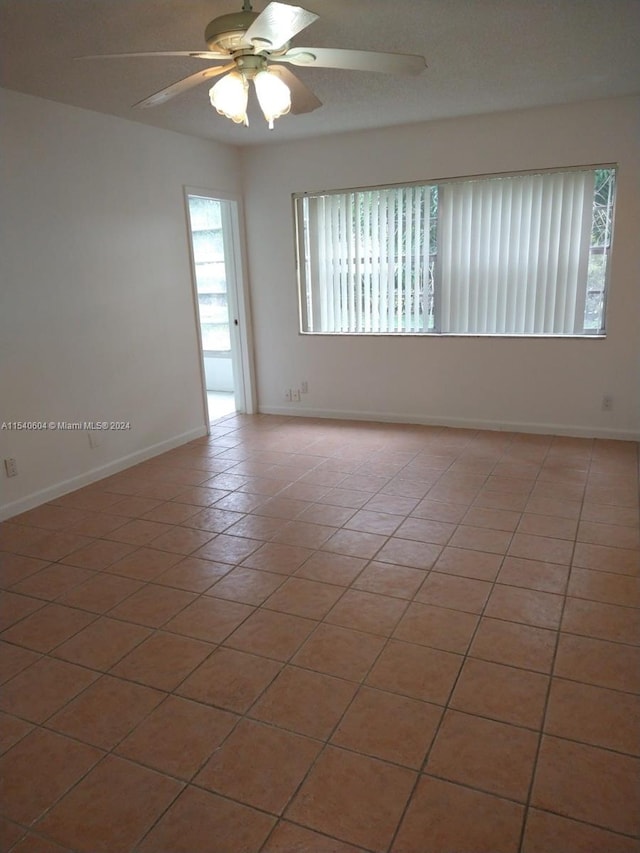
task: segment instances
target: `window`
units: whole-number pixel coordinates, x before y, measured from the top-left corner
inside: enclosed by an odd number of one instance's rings
[[[615,180],[614,167],[448,181],[450,182],[294,195],[300,293],[301,331],[315,333],[379,334],[411,334],[570,335],[603,334],[608,260],[611,246]]]
[[[221,203],[218,199],[189,195],[188,200],[192,237],[193,254],[201,325],[202,343],[204,351],[219,352],[228,352],[230,348],[230,337],[228,303],[221,207]]]

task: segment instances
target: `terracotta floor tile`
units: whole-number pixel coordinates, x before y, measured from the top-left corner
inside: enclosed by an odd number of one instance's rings
[[[101,512],[93,512],[90,514],[86,514],[82,521],[72,525],[68,530],[73,533],[85,536],[99,538],[104,536],[128,522],[129,518],[123,515],[118,515]]]
[[[48,561],[6,552],[0,552],[0,587],[4,588],[8,588],[51,564]]]
[[[640,770],[640,760],[602,749],[545,735],[542,741],[531,799],[532,805],[576,819],[590,822],[604,828],[633,835],[640,833],[640,814],[635,806],[638,800],[638,781]]]
[[[284,545],[274,542],[267,542],[245,560],[242,565],[251,569],[258,569],[284,575],[292,575],[314,552],[309,548],[302,548],[296,545]]]
[[[201,507],[194,505],[190,505],[186,502],[180,502],[168,501],[161,504],[143,515],[143,519],[176,525],[180,524],[187,519],[201,511]]]
[[[500,664],[482,661],[470,658],[464,664],[449,704],[452,708],[472,714],[488,717],[497,720],[537,729],[541,726],[545,705],[549,680],[547,676]]]
[[[504,490],[504,483],[501,488],[483,488],[473,502],[473,506],[477,507],[500,510],[505,510],[523,512],[529,499],[528,493],[518,494]],[[465,511],[469,508],[465,506]]]
[[[387,537],[383,535],[352,530],[343,529],[338,531],[322,545],[323,550],[347,556],[366,558],[372,558],[387,541]]]
[[[119,758],[108,756],[96,767],[40,820],[35,828],[63,845],[85,853],[127,853],[133,848],[180,792],[182,785],[177,781]]]
[[[321,624],[300,650],[292,662],[297,665],[323,673],[355,681],[362,680],[385,644],[383,638],[336,626]]]
[[[577,541],[573,558],[573,565],[584,568],[636,576],[640,575],[640,552],[635,550],[582,543]]]
[[[61,733],[106,750],[111,749],[125,737],[165,696],[159,691],[106,675],[102,677],[47,721],[48,726]]]
[[[638,645],[640,644],[640,611],[635,608],[624,607],[576,598],[567,597],[562,622],[562,630],[566,632],[601,638],[602,639]]]
[[[40,658],[39,654],[24,648],[0,641],[0,684],[8,680],[17,674]]]
[[[0,615],[0,629],[6,629],[33,613],[45,607],[47,603],[40,599],[33,598],[11,592],[2,592],[0,595],[0,602],[1,606]]]
[[[393,638],[462,654],[466,652],[478,622],[478,616],[459,611],[412,602],[404,613],[393,634]]]
[[[487,528],[509,532],[514,532],[521,518],[521,513],[511,510],[506,510],[486,508],[477,506],[472,506],[465,515],[462,521],[466,525],[478,528]]]
[[[569,567],[540,561],[508,556],[504,558],[497,580],[501,584],[547,592],[563,594],[566,588],[569,571]]]
[[[227,527],[225,532],[229,535],[244,537],[256,540],[267,541],[271,540],[278,532],[284,528],[287,522],[281,519],[272,518],[265,516],[243,515],[229,527]]]
[[[388,643],[365,681],[369,686],[442,705],[446,704],[463,661],[461,657],[452,653],[403,642],[393,640]]]
[[[387,536],[392,534],[401,523],[402,519],[396,515],[367,509],[358,510],[345,524],[343,528],[368,533],[379,534]]]
[[[629,549],[640,549],[640,528],[620,525],[581,520],[578,530],[577,539],[582,542]]]
[[[380,550],[376,557],[378,561],[406,566],[408,567],[426,570],[431,568],[441,553],[441,545],[429,544],[392,537]]]
[[[332,743],[361,753],[419,770],[438,727],[442,712],[440,707],[406,697],[365,687],[361,687],[355,699],[348,709],[332,738]]]
[[[505,554],[512,539],[512,533],[510,532],[482,527],[474,527],[460,524],[449,541],[450,546],[497,554]]]
[[[539,515],[532,512],[525,512],[522,516],[521,520],[518,526],[518,533],[523,534],[529,534],[537,536],[549,537],[557,539],[575,540],[578,523],[576,519],[569,519],[564,517],[552,515]]]
[[[111,670],[111,674],[163,690],[172,691],[215,649],[213,645],[187,637],[168,633],[156,632],[129,653]]]
[[[60,564],[51,564],[46,568],[21,581],[12,587],[12,591],[37,598],[52,600],[56,599],[70,589],[93,577],[94,573],[86,569]]]
[[[218,563],[196,557],[186,557],[153,578],[153,582],[159,584],[199,593],[205,592],[215,583],[231,571],[232,567],[228,564]]]
[[[119,576],[105,573],[92,574],[90,579],[66,592],[58,601],[58,603],[96,613],[106,613],[130,595],[138,591],[142,586],[142,582]]]
[[[212,507],[203,510],[192,516],[185,522],[185,526],[203,531],[208,531],[210,540],[215,533],[221,533],[225,531],[235,523],[241,521],[244,517],[242,513],[234,512],[216,507]]]
[[[428,776],[422,776],[419,781],[392,848],[392,853],[416,853],[423,850],[446,851],[464,851],[468,853],[517,853],[524,814],[524,808],[516,803]],[[544,853],[550,853],[551,848]]]
[[[181,555],[171,553],[150,548],[138,548],[125,556],[109,565],[107,569],[110,573],[144,581],[152,580],[181,560]]]
[[[358,755],[333,747],[328,747],[320,757],[286,813],[286,818],[351,843],[376,851],[385,851],[391,840],[415,781],[415,773],[369,757]],[[357,779],[358,785],[352,784]]]
[[[574,567],[571,572],[571,576],[568,589],[568,595],[602,602],[630,607],[640,607],[640,578],[600,571],[595,571]]]
[[[255,609],[247,605],[210,597],[200,597],[180,612],[164,626],[166,630],[212,643],[219,643],[226,639]]]
[[[154,584],[147,584],[113,609],[109,614],[115,618],[151,627],[159,627],[190,604],[196,599],[196,595],[188,592]]]
[[[256,611],[225,640],[227,646],[243,651],[282,661],[289,660],[317,625],[315,621],[287,614],[260,609]]]
[[[254,514],[289,520],[297,518],[310,505],[306,501],[290,499],[282,497],[274,497],[262,502],[253,510]]]
[[[321,746],[317,741],[256,722],[243,720],[204,766],[195,779],[197,784],[242,802],[276,814],[281,814],[318,754]]]
[[[0,759],[0,797],[3,814],[10,819],[28,825],[35,821],[49,808],[94,765],[99,761],[103,754],[100,750],[84,745],[52,732],[38,728],[25,737]]]
[[[330,553],[317,550],[296,572],[296,576],[342,586],[349,586],[367,564],[366,559]]]
[[[451,574],[484,581],[494,581],[498,573],[503,560],[502,555],[483,552],[478,550],[471,550],[453,547],[445,547],[434,566],[434,570],[440,573]]]
[[[129,518],[137,518],[142,516],[148,512],[161,505],[162,501],[152,498],[139,497],[132,495],[127,497],[120,496],[119,500],[110,504],[109,511],[117,515],[127,516]]]
[[[556,849],[578,853],[590,853],[590,851],[606,851],[606,853],[637,853],[637,842],[633,838],[626,837],[586,824],[535,809],[529,809],[523,844],[522,853],[548,853],[552,850]]]
[[[355,694],[356,686],[344,680],[287,665],[252,708],[250,714],[254,718],[302,734],[326,741]]]
[[[234,714],[173,696],[170,696],[140,723],[116,749],[118,754],[162,772],[187,780],[192,777],[231,731],[239,718]]]
[[[186,526],[177,525],[153,539],[153,547],[162,550],[182,555],[189,555],[205,545],[214,538],[215,534],[209,531],[205,531],[196,529],[192,529]]]
[[[0,818],[0,849],[4,851],[12,850],[16,849],[13,845],[20,839],[23,837],[25,831],[24,828],[15,823],[8,821],[1,817]]]
[[[532,535],[523,533],[515,533],[508,549],[508,555],[513,556],[566,565],[570,564],[573,553],[574,543],[563,539]]]
[[[18,674],[4,685],[0,694],[0,709],[36,723],[44,722],[47,718],[97,679],[97,674],[77,666],[48,658],[42,658]]]
[[[545,723],[545,731],[552,735],[624,752],[633,755],[640,756],[640,697],[612,690],[555,678],[552,683]]]
[[[3,632],[1,639],[39,652],[48,652],[83,629],[95,619],[95,615],[56,604],[49,604],[29,615]]]
[[[562,610],[563,599],[560,595],[496,584],[489,597],[485,612],[486,616],[548,628],[555,629],[559,626]]]
[[[625,645],[584,637],[570,635],[562,633],[559,640],[554,675],[599,686],[630,692],[640,693],[640,649]]]
[[[212,853],[212,839],[220,851],[241,851],[245,853],[258,853],[275,822],[274,818],[248,807],[207,792],[189,786],[168,810],[136,849],[143,853]]]
[[[147,545],[164,533],[172,529],[172,525],[149,521],[140,518],[136,518],[117,528],[109,533],[104,535],[105,539],[141,546]]]
[[[353,508],[319,503],[317,504],[312,504],[299,515],[297,519],[300,522],[310,522],[317,524],[335,527],[340,527],[357,511]]]
[[[396,532],[397,537],[405,539],[434,544],[445,545],[449,540],[457,527],[453,524],[415,517],[410,517],[405,519]]]
[[[285,579],[282,575],[264,571],[260,571],[241,567],[235,567],[226,575],[207,590],[207,595],[224,599],[257,606],[263,603],[275,589],[282,585]]]
[[[0,753],[4,753],[34,729],[32,725],[16,717],[0,712]]]
[[[541,515],[555,516],[563,518],[576,520],[580,517],[581,505],[579,501],[570,501],[534,496],[528,502],[526,508],[526,512]]]
[[[491,589],[491,584],[484,581],[444,574],[434,571],[428,575],[414,599],[422,603],[479,614],[484,608]]]
[[[421,501],[412,512],[411,515],[436,521],[456,524],[460,523],[468,510],[467,504],[454,504],[435,500],[429,497]]]
[[[269,609],[318,620],[325,617],[337,600],[343,595],[344,591],[342,587],[327,584],[296,577],[290,578],[281,586],[282,576],[273,576],[280,578],[279,588],[265,601],[265,607]],[[262,571],[256,574],[264,574]]]
[[[258,697],[274,679],[282,667],[279,663],[231,649],[219,648],[204,662],[178,687],[177,691],[180,695],[202,702],[241,713],[246,712]]]
[[[407,602],[399,599],[358,590],[347,590],[325,618],[325,622],[356,630],[386,636],[390,636],[407,607]]]
[[[522,728],[455,711],[447,711],[432,748],[424,772],[524,803],[527,799],[538,745],[538,733]]]
[[[318,548],[333,535],[336,531],[335,527],[317,523],[308,523],[304,521],[297,520],[288,522],[273,536],[273,542],[309,548]],[[263,517],[262,521],[269,520]]]
[[[101,617],[55,650],[55,656],[68,661],[104,671],[108,669],[150,635],[150,629],[106,617]]]
[[[91,544],[92,540],[88,537],[66,532],[50,532],[22,546],[21,552],[25,555],[47,560],[56,561],[65,557],[87,545]]]
[[[422,570],[415,569],[384,563],[371,562],[353,582],[353,588],[367,591],[373,593],[407,599],[412,599],[424,579],[425,575]]]
[[[383,488],[383,492],[376,495],[367,502],[364,507],[366,510],[406,516],[410,514],[419,503],[419,496],[413,497],[409,495],[401,495],[402,488],[402,484],[398,483],[394,484],[389,483]]]
[[[291,853],[295,851],[299,853],[362,853],[362,849],[336,840],[307,829],[285,821],[280,821],[270,837],[267,843],[262,849],[262,853]]]
[[[585,501],[582,507],[581,516],[581,520],[591,522],[599,522],[609,524],[615,524],[636,527],[640,524],[640,519],[637,507],[619,507],[591,502]]]

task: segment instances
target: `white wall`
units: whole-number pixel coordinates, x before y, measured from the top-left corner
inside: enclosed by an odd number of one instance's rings
[[[627,98],[517,112],[464,118],[244,149],[242,157],[253,309],[260,409],[264,411],[374,418],[630,438],[640,435],[640,244],[637,227],[640,217],[638,125],[638,99]],[[295,192],[610,162],[619,162],[616,229],[608,312],[608,334],[606,340],[300,336],[298,328],[291,193]],[[308,380],[309,390],[300,403],[285,403],[284,390]],[[603,413],[600,402],[604,393],[613,395],[613,411]]]
[[[0,251],[0,421],[130,421],[131,430],[105,433],[102,445],[91,450],[86,432],[33,432],[0,430],[0,458],[16,457],[20,475],[9,480],[0,471],[0,518],[204,432],[205,424],[182,185],[233,192],[238,190],[238,158],[233,148],[14,93],[0,90],[0,161],[2,165]]]

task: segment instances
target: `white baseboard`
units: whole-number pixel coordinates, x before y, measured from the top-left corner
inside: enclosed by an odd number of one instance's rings
[[[71,478],[30,494],[18,500],[8,504],[0,505],[0,521],[6,520],[14,516],[82,487],[124,470],[138,463],[154,457],[196,439],[207,435],[207,429],[203,426],[173,437],[117,459],[104,465],[97,467]]]
[[[591,438],[598,438],[633,441],[640,441],[640,433],[629,430],[614,429],[592,426],[585,426],[539,423],[507,422],[460,418],[438,417],[427,417],[422,415],[338,410],[323,410],[293,406],[259,406],[259,413],[286,416],[346,420],[355,420],[411,424],[459,428],[556,435]]]

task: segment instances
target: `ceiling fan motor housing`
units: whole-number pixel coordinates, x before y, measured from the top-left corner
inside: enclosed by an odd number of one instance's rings
[[[245,34],[259,13],[251,11],[241,11],[241,12],[224,15],[210,21],[205,30],[205,40],[211,50],[220,51],[226,51],[231,54],[235,51],[253,47],[245,38]]]

